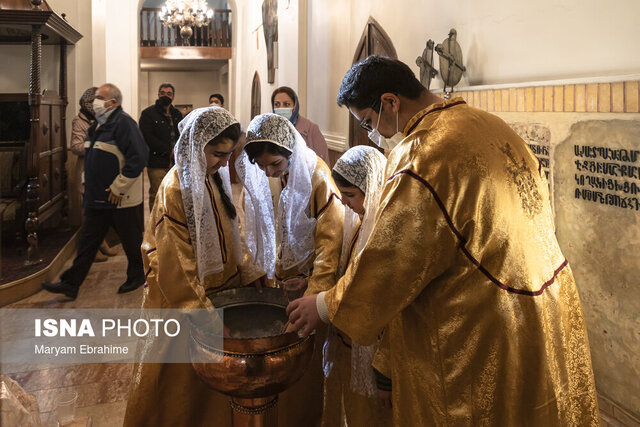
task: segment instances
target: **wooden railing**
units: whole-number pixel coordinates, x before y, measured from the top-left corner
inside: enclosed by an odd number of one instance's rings
[[[179,46],[186,46],[181,37],[179,27],[166,27],[160,20],[161,8],[142,8],[140,15],[140,47]],[[193,27],[193,34],[189,41],[189,46],[210,47],[231,47],[231,10],[226,9],[224,10],[215,10],[209,26]]]

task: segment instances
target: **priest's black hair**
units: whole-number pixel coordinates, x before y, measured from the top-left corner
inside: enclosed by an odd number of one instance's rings
[[[359,109],[372,108],[377,111],[380,106],[380,98],[383,93],[392,93],[411,99],[417,99],[426,89],[415,76],[411,69],[401,61],[386,57],[372,55],[353,65],[344,77],[339,89],[337,97],[337,102],[339,106],[355,107]]]

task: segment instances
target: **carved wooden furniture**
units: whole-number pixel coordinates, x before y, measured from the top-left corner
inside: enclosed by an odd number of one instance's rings
[[[38,251],[38,228],[46,220],[57,214],[61,216],[64,224],[67,215],[66,136],[67,77],[66,60],[68,44],[75,44],[82,36],[62,17],[53,12],[45,0],[0,0],[0,44],[30,44],[30,60],[29,93],[0,94],[0,154],[10,153],[13,170],[12,183],[2,194],[4,201],[14,199],[16,231],[19,241],[26,239],[28,246],[25,264],[30,265],[41,261]],[[60,51],[59,78],[59,92],[41,90],[41,60],[43,43],[59,45]]]

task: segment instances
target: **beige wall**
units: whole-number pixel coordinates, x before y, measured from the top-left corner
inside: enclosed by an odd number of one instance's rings
[[[270,99],[265,94],[270,93],[269,87],[273,90],[274,86],[267,85],[267,58],[264,38],[261,25],[262,21],[261,8],[262,0],[246,0],[237,2],[238,6],[234,22],[236,24],[233,35],[236,45],[234,60],[236,72],[234,104],[231,111],[241,123],[244,129],[248,124],[250,119],[251,85],[254,73],[258,71],[260,77],[263,96],[261,102],[264,113]],[[255,31],[257,28],[257,36]]]
[[[640,26],[635,22],[640,14],[640,3],[634,0],[621,0],[614,2],[604,2],[597,0],[544,0],[533,2],[507,2],[500,0],[473,2],[462,0],[441,1],[409,0],[394,1],[376,0],[309,0],[308,117],[317,122],[323,132],[346,138],[349,129],[345,109],[338,109],[334,100],[340,81],[351,64],[355,49],[369,16],[377,20],[391,38],[400,60],[408,64],[418,76],[419,70],[415,61],[425,47],[426,40],[430,38],[439,43],[446,38],[450,28],[456,28],[468,72],[458,86],[467,86],[630,74],[640,71],[640,56],[633,54],[625,41],[638,40],[640,36]],[[432,88],[442,87],[438,77],[432,84]]]
[[[274,89],[284,85],[292,87],[300,96],[303,115],[309,103],[304,101],[306,96],[306,47],[299,44],[299,40],[306,40],[307,22],[305,17],[300,21],[300,14],[306,11],[307,0],[278,0],[278,61],[273,85],[267,82],[267,55],[262,25],[262,0],[236,1],[237,5],[234,20],[236,26],[233,36],[236,42],[235,59],[235,72],[230,68],[232,86],[235,90],[235,104],[231,110],[245,127],[250,121],[251,91],[254,73],[257,71],[260,77],[262,95],[261,100],[261,113],[271,112],[270,98]]]

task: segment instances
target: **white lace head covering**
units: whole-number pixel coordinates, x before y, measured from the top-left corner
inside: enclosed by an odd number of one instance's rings
[[[291,152],[289,162],[287,183],[280,195],[277,216],[277,231],[275,228],[273,206],[267,177],[257,164],[251,163],[245,151],[236,159],[236,170],[245,188],[245,222],[244,226],[246,243],[255,263],[264,270],[269,278],[273,278],[276,258],[276,236],[281,245],[281,254],[277,255],[285,270],[303,266],[313,254],[315,249],[314,233],[316,221],[310,214],[310,201],[312,189],[311,181],[317,162],[317,156],[306,144],[302,137],[288,119],[274,114],[264,114],[255,117],[248,126],[245,146],[254,143],[272,143]]]
[[[339,158],[334,166],[333,170],[364,193],[364,213],[357,242],[354,248],[354,255],[360,253],[364,247],[373,229],[376,214],[379,203],[380,194],[384,180],[384,174],[386,163],[386,158],[376,148],[361,145],[350,148]],[[348,247],[356,230],[357,214],[350,209],[345,207],[345,222],[343,238],[343,245],[339,273],[344,274],[348,260],[349,253]]]
[[[333,170],[364,193],[364,212],[358,237],[354,249],[353,257],[361,252],[369,238],[373,229],[379,203],[380,195],[385,179],[386,158],[375,148],[361,145],[353,147],[344,153],[334,166]],[[350,383],[351,389],[357,393],[370,397],[376,397],[376,388],[375,379],[371,366],[377,345],[365,346],[352,342],[351,373]],[[338,272],[340,276],[344,274],[349,261],[349,246],[356,231],[358,215],[353,211],[345,206],[345,219],[343,231],[343,243]],[[335,345],[335,337],[331,336],[336,331],[329,331],[325,348],[324,370],[328,377],[334,358],[330,348]]]
[[[220,245],[212,208],[206,187],[207,169],[204,148],[209,142],[230,126],[239,122],[226,110],[219,107],[197,108],[189,113],[178,125],[180,136],[174,148],[175,158],[186,219],[191,240],[195,253],[199,279],[202,283],[207,275],[222,271],[224,267],[222,258]],[[217,171],[222,179],[224,189],[228,196],[232,198],[229,170],[228,165]],[[237,222],[236,217],[232,232],[234,241],[239,241]]]

